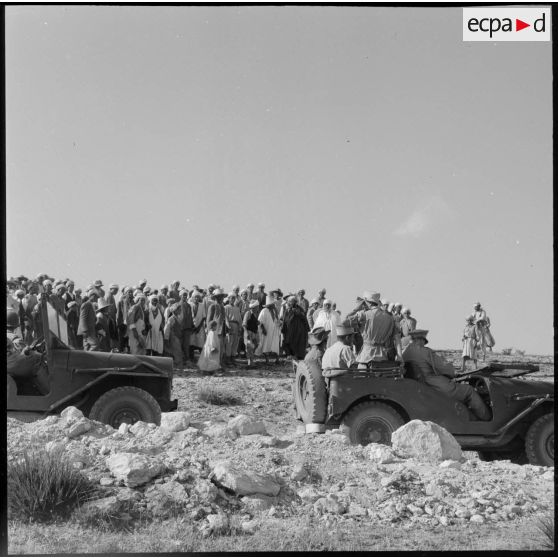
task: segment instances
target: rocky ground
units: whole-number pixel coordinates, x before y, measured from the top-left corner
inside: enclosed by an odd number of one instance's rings
[[[243,536],[246,551],[251,551],[250,539],[271,522],[313,521],[332,529],[365,529],[379,525],[404,526],[409,529],[440,529],[440,538],[451,525],[468,529],[480,526],[498,530],[522,520],[548,516],[554,511],[554,468],[515,465],[507,461],[482,463],[474,453],[462,451],[429,425],[419,425],[432,440],[430,452],[413,448],[416,432],[404,433],[391,449],[384,446],[352,446],[339,429],[309,436],[293,417],[289,363],[254,370],[240,368],[208,377],[193,371],[176,372],[173,397],[179,398],[179,412],[164,414],[161,426],[142,423],[116,430],[83,417],[75,408],[66,409],[62,414],[29,424],[8,418],[8,460],[18,459],[23,451],[43,449],[68,460],[99,486],[99,494],[79,511],[79,521],[90,527],[133,529],[142,524],[179,518],[203,538]],[[11,524],[9,552],[21,552],[20,539],[25,532],[21,525]],[[550,358],[540,375],[553,375],[553,364]],[[159,551],[176,551],[177,547],[163,545]],[[518,539],[516,549],[525,548]]]

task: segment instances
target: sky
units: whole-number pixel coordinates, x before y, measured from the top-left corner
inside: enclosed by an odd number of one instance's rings
[[[81,288],[97,279],[131,286],[144,277],[153,288],[178,278],[187,287],[217,283],[226,288],[261,281],[288,294],[303,287],[310,299],[324,286],[344,316],[364,290],[379,291],[383,298],[409,306],[420,327],[430,330],[431,348],[460,349],[463,327],[475,301],[481,301],[490,318],[497,349],[512,347],[534,354],[553,353],[552,66],[550,42],[462,42],[462,8],[308,6],[47,6],[6,6],[6,266],[8,275],[47,273],[56,278],[72,277]]]

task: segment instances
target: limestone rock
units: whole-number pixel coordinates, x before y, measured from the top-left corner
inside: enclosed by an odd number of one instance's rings
[[[218,490],[216,486],[208,480],[199,478],[194,486],[194,490],[204,502],[210,503],[215,501],[218,495]]]
[[[268,510],[274,506],[275,500],[270,497],[262,495],[256,496],[244,496],[241,500],[247,509],[254,512],[258,512]]]
[[[381,444],[373,443],[368,446],[369,448],[369,459],[374,462],[380,464],[387,464],[396,462],[400,461],[391,447]]]
[[[147,508],[154,517],[166,518],[179,511],[183,510],[189,499],[188,494],[184,486],[173,480],[159,484],[155,484],[151,486],[146,490],[145,495],[147,502]]]
[[[302,480],[308,476],[308,472],[305,467],[301,464],[297,464],[293,469],[293,470],[290,476],[291,480],[297,481],[301,481]]]
[[[62,440],[52,440],[54,441],[47,442],[45,446],[45,451],[52,454],[65,452],[64,451],[66,448],[67,444]]]
[[[143,421],[138,421],[130,426],[128,430],[130,432],[137,437],[143,437],[149,435],[155,427],[155,425],[151,425]]]
[[[336,514],[336,515],[345,513],[345,506],[340,502],[335,494],[329,494],[324,498],[319,498],[314,504],[314,510],[316,513],[321,515],[327,513]]]
[[[441,468],[447,468],[459,470],[462,466],[460,462],[452,459],[448,459],[441,462],[439,466]]]
[[[106,463],[112,475],[118,480],[124,481],[127,486],[132,487],[143,485],[161,473],[163,466],[159,461],[141,454],[129,453],[117,453],[106,459]]]
[[[226,534],[229,528],[229,521],[228,516],[223,513],[217,514],[210,514],[206,516],[207,523],[202,528],[202,532],[203,536],[218,535]]]
[[[485,521],[483,516],[479,514],[475,514],[470,517],[469,521],[475,523],[484,523],[484,521]]]
[[[461,447],[455,439],[447,430],[433,422],[417,420],[416,419],[407,423],[402,426],[392,434],[392,443],[395,450],[400,450],[423,461],[430,462],[440,462],[446,460],[462,461],[463,457]]]
[[[82,418],[72,423],[69,427],[67,434],[69,438],[75,438],[82,435],[91,430],[91,424],[89,420],[85,418]]]
[[[258,521],[256,520],[245,520],[247,521],[242,521],[240,526],[243,533],[248,534],[254,534],[258,526]]]
[[[313,487],[308,487],[298,491],[298,495],[302,500],[306,502],[313,503],[321,497],[324,496]]]
[[[122,435],[124,435],[128,434],[130,426],[128,423],[121,423],[118,429],[118,433]]]
[[[172,432],[177,432],[185,430],[189,427],[191,419],[191,414],[186,412],[174,411],[176,412],[162,413],[161,416],[161,420],[160,429]]]
[[[240,495],[263,494],[271,496],[276,496],[280,490],[280,486],[273,477],[252,471],[244,471],[235,466],[229,461],[224,461],[217,464],[213,470],[212,477],[216,483],[229,489]]]
[[[227,426],[231,431],[236,433],[241,436],[257,434],[267,435],[265,424],[261,421],[246,415],[239,415],[231,419],[230,419]]]
[[[75,407],[71,406],[64,409],[60,414],[61,420],[62,418],[67,426],[84,418],[83,413]]]

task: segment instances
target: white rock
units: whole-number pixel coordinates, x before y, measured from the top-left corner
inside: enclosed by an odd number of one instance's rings
[[[439,467],[442,468],[461,469],[462,466],[460,462],[450,459],[449,460],[445,460],[440,463]]]
[[[91,430],[91,424],[89,420],[85,418],[83,418],[72,423],[69,427],[67,434],[69,438],[75,438]]]
[[[314,511],[318,514],[322,514],[329,513],[338,515],[344,513],[346,508],[339,500],[335,494],[329,494],[324,498],[319,498],[314,504]]]
[[[151,429],[149,425],[150,424],[143,421],[138,421],[130,426],[128,430],[136,437],[142,437],[147,435],[151,433]]]
[[[400,450],[423,461],[430,462],[438,462],[446,460],[450,460],[461,461],[463,457],[461,447],[452,435],[444,428],[430,421],[423,421],[415,419],[407,423],[402,426],[392,434],[392,442],[394,450]]]
[[[111,486],[113,483],[114,482],[112,478],[107,477],[103,477],[99,480],[99,484],[102,486]]]
[[[130,425],[127,423],[121,423],[118,429],[118,433],[122,435],[126,435],[128,433]]]
[[[293,469],[293,470],[290,476],[291,480],[297,481],[301,481],[302,480],[308,476],[308,472],[305,467],[301,464],[297,464]]]
[[[162,472],[163,466],[158,460],[141,454],[131,453],[117,453],[106,459],[106,463],[112,475],[118,480],[123,480],[128,487],[135,487],[145,484]]]
[[[254,534],[258,526],[258,521],[256,520],[248,520],[246,521],[242,521],[241,524],[241,530],[246,534]]]
[[[484,523],[485,520],[483,516],[479,514],[475,514],[470,517],[470,522],[479,523]]]
[[[217,464],[213,470],[212,476],[218,483],[240,495],[261,494],[276,496],[280,490],[280,486],[273,477],[248,470],[244,471],[234,465],[229,461],[224,461]]]
[[[207,515],[206,519],[208,523],[206,528],[209,534],[222,534],[226,532],[229,527],[229,521],[228,516],[222,513],[217,514],[211,514]]]
[[[548,470],[542,474],[542,478],[546,480],[553,480],[554,478],[554,469],[550,469],[552,470]]]
[[[248,510],[258,512],[267,510],[273,507],[275,500],[270,497],[262,495],[257,496],[246,496],[240,499]]]
[[[323,496],[322,494],[312,487],[308,487],[298,491],[298,495],[303,501],[313,503],[318,499]]]
[[[175,411],[176,412],[162,413],[160,427],[161,429],[173,432],[177,432],[185,430],[189,427],[191,421],[191,417],[190,413],[185,412]]]
[[[368,446],[369,448],[369,459],[376,463],[382,464],[386,464],[393,463],[399,461],[392,448],[388,446],[381,444],[373,443]]]
[[[71,406],[64,409],[60,414],[61,420],[62,418],[65,422],[67,426],[79,420],[84,418],[83,413],[75,407]]]
[[[259,434],[265,435],[267,433],[265,425],[263,421],[244,415],[239,415],[229,420],[228,427],[232,431],[242,436],[246,435]]]

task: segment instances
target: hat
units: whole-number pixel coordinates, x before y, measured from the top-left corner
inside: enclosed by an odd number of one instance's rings
[[[325,288],[323,288],[318,291],[320,295],[321,294],[325,294],[327,292]]]
[[[245,288],[239,291],[241,292],[238,294],[243,294],[243,293],[247,294],[247,289]]]
[[[381,299],[380,302],[382,305],[387,305],[390,303],[386,300],[388,299]]]
[[[90,289],[86,291],[86,295],[88,296],[95,295],[93,296],[97,296],[100,294],[94,289]]]
[[[297,294],[301,294],[303,295],[305,294],[305,290],[303,289],[299,289],[297,293]]]
[[[97,311],[100,311],[110,306],[110,305],[105,298],[101,298],[98,300],[97,307]]]
[[[388,306],[387,310],[390,311],[391,311],[395,308],[395,304],[393,303],[389,303]]]
[[[331,305],[333,304],[333,301],[330,299],[324,299],[323,303],[324,307],[326,304]]]
[[[223,299],[226,295],[223,290],[224,289],[218,288],[216,288],[213,292],[213,297],[221,297],[222,295]]]
[[[146,284],[147,282],[147,280],[145,279],[141,279],[139,282],[139,284]]]
[[[266,298],[265,305],[267,306],[275,303],[275,302],[271,296],[267,295]]]
[[[103,284],[101,280],[97,280],[94,282],[94,286],[97,287],[102,287],[103,285]]]
[[[259,282],[261,283],[258,283],[258,287],[265,287],[265,284],[263,282]]]
[[[312,333],[311,332],[308,336],[308,344],[311,345],[318,345],[322,343],[326,337],[324,336],[321,337],[317,336]]]
[[[145,288],[144,286],[143,292],[144,294],[148,294],[150,293],[152,289],[148,286],[146,286]]]
[[[402,309],[402,314],[406,314],[409,313],[410,315],[411,311],[409,308],[405,307],[403,308]]]
[[[202,293],[198,290],[196,289],[197,290],[193,290],[191,294],[191,297],[202,297]]]
[[[216,289],[217,287],[218,286],[212,283],[211,282],[208,286],[208,289]]]
[[[132,291],[132,287],[130,286],[125,286],[122,291],[123,294],[125,294],[131,291]]]
[[[249,283],[246,288],[254,288],[254,284],[253,283]]]
[[[337,336],[344,336],[349,335],[354,333],[354,331],[353,327],[346,325],[341,324],[341,325],[336,326],[336,332]]]
[[[171,284],[171,285],[175,285],[175,284],[179,285],[180,284],[180,280],[174,280]]]
[[[473,306],[475,307],[477,306],[481,306],[481,303],[479,302],[475,302]]]
[[[381,302],[380,299],[380,293],[367,291],[364,291],[362,297],[366,302],[378,304]]]
[[[240,288],[240,286],[239,285],[235,285],[232,287],[232,291],[239,290]]]
[[[64,283],[68,286],[71,284],[71,285],[75,285],[75,282],[73,280],[69,279]]]
[[[249,304],[249,308],[259,307],[259,303],[258,300],[251,300]]]
[[[325,330],[323,327],[318,327],[316,328],[315,328],[310,332],[309,337],[309,339],[311,335],[314,339],[318,340],[317,344],[321,343],[323,340],[327,338],[330,332]]]
[[[417,329],[409,333],[410,337],[413,339],[417,339],[421,338],[428,342],[427,337],[429,330],[421,329]]]
[[[179,292],[179,296],[182,297],[184,295],[189,295],[189,291],[186,289],[181,289]]]
[[[50,279],[45,279],[42,283],[43,286],[52,285],[52,281],[48,280]]]
[[[55,288],[55,291],[59,291],[61,289],[65,289],[66,287],[64,283],[59,283],[61,284],[57,284]]]
[[[18,289],[15,291],[15,295],[16,297],[21,295],[22,296],[26,295],[25,294],[25,290],[24,292],[22,289]]]
[[[117,284],[113,283],[109,285],[109,289],[119,289],[119,286]]]
[[[150,301],[157,301],[158,303],[159,299],[159,296],[157,295],[151,295],[149,298]]]
[[[315,298],[311,299],[311,300],[309,304],[310,306],[314,304],[318,304],[320,302]]]
[[[402,307],[402,304],[398,302],[395,302],[394,305],[394,307]]]
[[[165,289],[169,290],[169,286],[165,284],[161,286],[160,289],[161,290]]]
[[[474,316],[472,315],[470,315],[465,318],[466,323],[467,322],[472,321],[474,321]],[[16,293],[17,295],[17,292]]]

